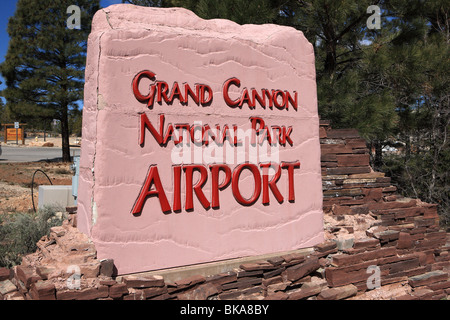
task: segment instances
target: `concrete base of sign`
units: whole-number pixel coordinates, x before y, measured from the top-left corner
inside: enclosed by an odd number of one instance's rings
[[[60,206],[64,208],[71,206],[74,206],[74,199],[72,195],[72,186],[60,185],[52,186],[39,186],[38,208],[41,209],[46,206]]]
[[[237,269],[241,265],[247,263],[253,263],[268,260],[272,258],[294,254],[298,255],[307,256],[314,252],[314,247],[306,248],[262,255],[239,258],[207,263],[172,268],[160,270],[138,273],[133,275],[140,276],[148,276],[153,275],[162,276],[166,282],[174,282],[194,276],[203,276],[205,277],[230,272]]]

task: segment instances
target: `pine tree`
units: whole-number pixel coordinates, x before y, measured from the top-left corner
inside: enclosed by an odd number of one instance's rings
[[[255,24],[270,23],[274,22],[282,5],[286,1],[280,0],[254,0],[250,1],[246,0],[122,0],[123,3],[127,3],[144,6],[161,7],[182,7],[190,10],[194,12],[200,17],[204,19],[215,19],[217,18],[230,20],[240,24]]]
[[[450,157],[449,139],[450,125],[450,94],[448,89],[450,85],[450,26],[448,1],[438,0],[411,3],[403,0],[391,1],[387,8],[391,14],[399,17],[393,21],[397,37],[384,49],[389,56],[393,67],[385,76],[388,85],[394,88],[392,92],[398,108],[399,119],[397,129],[397,138],[405,143],[405,152],[399,155],[388,157],[385,162],[385,170],[389,172],[403,194],[419,198],[428,202],[437,203],[442,223],[450,227],[450,200],[448,186],[450,175],[448,168]]]
[[[10,40],[5,60],[0,67],[0,72],[6,80],[6,88],[2,93],[6,100],[7,107],[18,121],[32,123],[50,121],[54,119],[60,120],[61,126],[63,161],[70,161],[69,130],[68,116],[71,111],[78,109],[78,102],[83,99],[84,71],[87,39],[93,14],[99,9],[99,1],[79,0],[42,1],[37,0],[18,0],[15,15],[10,18],[8,25]],[[67,12],[70,5],[77,5],[80,9],[80,28],[69,28],[67,22],[72,12]]]
[[[381,12],[385,6],[384,1],[319,0],[315,1],[302,0],[285,2],[277,19],[277,23],[292,26],[302,31],[312,44],[315,50],[319,114],[322,119],[330,120],[333,128],[356,128],[367,141],[376,151],[372,158],[372,163],[377,167],[381,166],[382,158],[382,143],[391,136],[395,128],[397,118],[395,102],[391,93],[391,88],[385,86],[379,73],[387,64],[386,57],[379,54],[377,43],[389,37],[392,29],[385,27],[390,22],[380,17],[380,29],[370,30],[368,24],[372,11],[367,12],[370,5],[378,5]]]

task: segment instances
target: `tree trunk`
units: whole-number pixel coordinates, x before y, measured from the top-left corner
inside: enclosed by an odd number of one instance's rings
[[[374,170],[380,170],[383,164],[382,145],[381,141],[377,140],[376,140],[372,142],[372,144],[374,151],[373,160],[373,164]]]
[[[69,130],[68,117],[67,106],[64,106],[62,112],[61,125],[62,145],[62,158],[63,162],[70,162],[71,160],[70,152],[69,135]]]
[[[330,76],[332,78],[335,72],[337,63],[336,58],[336,44],[334,40],[328,40],[326,44],[326,55],[324,68],[324,72]]]

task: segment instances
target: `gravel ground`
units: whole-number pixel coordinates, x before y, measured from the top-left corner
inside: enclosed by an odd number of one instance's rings
[[[31,192],[31,187],[33,176],[35,172],[33,197],[36,207],[38,200],[38,185],[51,185],[46,176],[41,172],[36,170],[42,170],[51,180],[53,185],[72,185],[71,181],[73,173],[70,169],[70,163],[46,162],[31,162],[29,163],[0,163],[0,213],[29,212],[33,212],[33,206]]]

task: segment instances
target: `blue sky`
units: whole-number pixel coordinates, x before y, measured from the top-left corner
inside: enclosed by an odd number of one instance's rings
[[[14,15],[16,6],[17,0],[0,0],[0,64],[4,61],[6,53],[8,48],[9,38],[7,31],[7,27],[9,18]],[[102,7],[106,7],[113,4],[122,3],[122,0],[101,0],[100,2]],[[4,80],[0,75],[0,80],[2,83],[0,86],[0,90],[4,89]],[[47,1],[43,0],[41,1]]]

